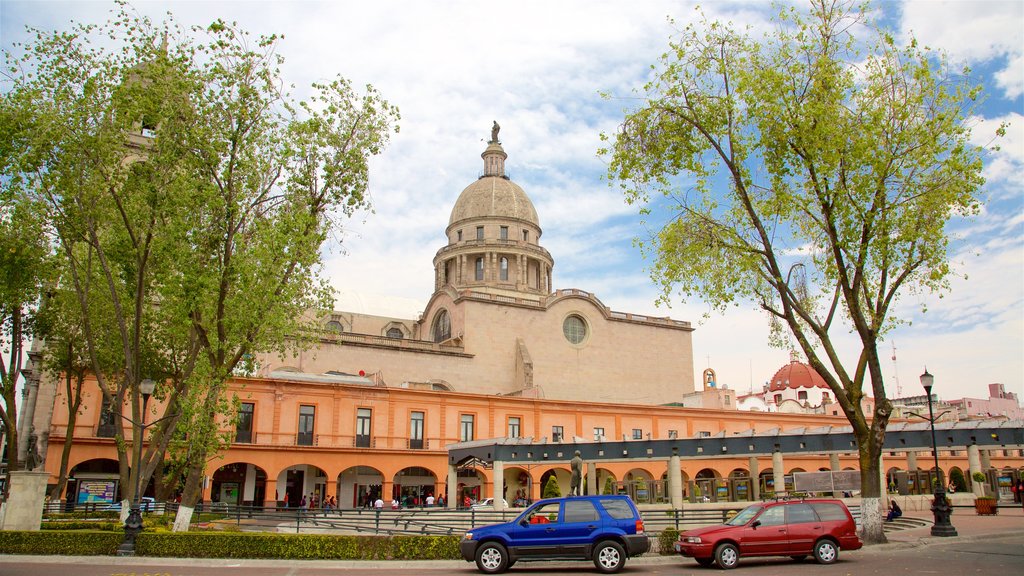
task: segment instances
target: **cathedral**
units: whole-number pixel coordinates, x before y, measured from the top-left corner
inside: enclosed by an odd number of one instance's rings
[[[527,193],[504,173],[507,155],[498,139],[497,123],[482,155],[484,172],[456,198],[445,231],[447,242],[434,256],[434,291],[419,318],[380,317],[352,311],[337,311],[324,321],[324,335],[317,350],[292,358],[261,358],[262,376],[286,373],[367,374],[389,387],[419,387],[460,392],[580,401],[622,402],[637,404],[669,404],[694,391],[691,328],[689,322],[609,310],[594,294],[578,289],[552,289],[554,260],[542,244],[541,220]],[[642,388],[623,384],[642,380]]]

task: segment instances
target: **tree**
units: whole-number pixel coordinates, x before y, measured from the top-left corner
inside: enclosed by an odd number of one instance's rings
[[[784,347],[793,339],[828,385],[857,437],[864,499],[864,540],[884,542],[879,462],[891,409],[885,390],[877,343],[901,320],[892,309],[903,293],[944,290],[950,273],[945,225],[955,215],[972,215],[979,210],[980,149],[968,143],[970,106],[978,91],[947,73],[944,60],[915,44],[898,48],[891,37],[865,20],[867,6],[855,10],[844,1],[814,0],[809,15],[790,8],[780,11],[775,31],[758,41],[726,24],[702,20],[687,27],[662,58],[639,108],[628,113],[605,154],[610,156],[609,177],[620,182],[627,201],[641,205],[644,216],[668,215],[652,238],[639,240],[646,254],[656,256],[651,276],[661,286],[665,303],[676,290],[685,298],[699,296],[717,310],[751,300],[771,318],[771,343]],[[843,357],[835,342],[852,331],[861,349],[852,361]],[[858,43],[853,32],[875,32],[871,43]],[[862,400],[872,394],[875,400],[873,413],[864,413]]]
[[[615,494],[615,489],[614,482],[612,477],[608,476],[605,481],[603,489],[602,494]]]
[[[0,351],[7,354],[6,359],[0,354],[0,423],[3,427],[1,435],[6,439],[9,471],[17,471],[26,468],[20,457],[19,449],[17,388],[21,373],[25,345],[30,339],[34,330],[37,308],[47,286],[51,272],[51,253],[42,233],[42,219],[33,206],[6,190],[0,191],[0,296]],[[14,120],[6,108],[1,110],[0,125]],[[4,498],[11,484],[5,481]],[[0,157],[0,168],[5,167],[5,158]],[[0,135],[7,136],[6,129],[0,129]],[[0,154],[4,154],[4,145],[0,143]]]
[[[92,371],[117,415],[127,403],[131,421],[153,427],[142,461],[133,463],[129,448],[142,442],[144,430],[133,425],[131,443],[117,436],[125,501],[163,464],[167,449],[187,475],[177,527],[185,526],[200,492],[206,464],[230,437],[232,399],[224,397],[225,382],[256,353],[292,347],[331,300],[326,284],[318,278],[322,245],[344,218],[367,206],[368,157],[383,151],[399,113],[369,85],[361,95],[343,79],[314,86],[311,101],[297,103],[283,90],[274,35],[253,40],[233,25],[219,21],[190,33],[209,37],[200,45],[170,21],[158,26],[123,9],[119,13],[103,26],[80,25],[71,34],[38,33],[19,60],[8,58],[9,70],[32,70],[14,77],[3,104],[21,119],[18,143],[8,154],[17,177],[15,192],[46,208],[50,218],[52,239],[67,259],[63,278],[75,293],[82,315],[82,334]],[[156,396],[165,408],[160,421],[142,414],[138,383],[147,378],[159,381]],[[102,325],[113,325],[118,336],[112,342],[98,336]],[[118,370],[108,370],[103,358],[119,358]],[[95,48],[97,36],[116,45],[112,48]],[[90,302],[104,301],[103,314]]]

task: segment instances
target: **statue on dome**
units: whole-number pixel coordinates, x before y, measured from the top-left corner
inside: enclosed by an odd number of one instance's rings
[[[498,134],[500,130],[500,125],[495,121],[493,121],[493,125],[491,131],[491,139],[490,143],[498,143]]]

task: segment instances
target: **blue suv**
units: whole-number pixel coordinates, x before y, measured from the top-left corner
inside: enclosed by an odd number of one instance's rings
[[[575,496],[538,501],[511,522],[477,528],[465,533],[460,543],[460,553],[467,562],[474,562],[482,573],[497,574],[505,571],[518,561],[555,560],[592,560],[601,573],[613,573],[621,570],[627,558],[639,555],[649,550],[650,542],[644,531],[643,521],[635,505],[627,496],[604,495],[600,496]]]

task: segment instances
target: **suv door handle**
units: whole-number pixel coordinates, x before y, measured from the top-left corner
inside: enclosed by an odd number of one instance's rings
[[[546,527],[546,532],[554,532],[555,530],[555,528],[553,527],[548,527],[547,529]]]
[[[595,525],[588,525],[587,528],[589,530],[594,530],[598,527]]]

